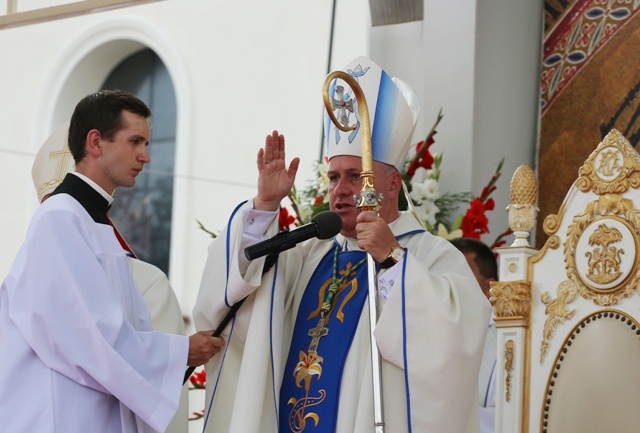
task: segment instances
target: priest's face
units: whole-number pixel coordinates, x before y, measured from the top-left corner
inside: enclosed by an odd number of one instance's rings
[[[356,156],[342,155],[331,158],[328,169],[329,187],[329,199],[330,209],[339,214],[342,220],[342,235],[356,239],[356,220],[360,210],[356,207],[357,203],[354,200],[354,195],[360,196],[360,192],[362,188],[362,180],[360,176],[362,169],[361,158]],[[397,184],[393,174],[395,168],[373,161],[374,185],[376,192],[383,195],[381,202],[382,207],[379,214],[386,222],[391,222],[398,216],[397,197]]]
[[[143,117],[125,110],[121,114],[123,118],[123,127],[115,135],[112,142],[101,138],[100,170],[103,181],[102,187],[110,194],[118,187],[132,187],[138,174],[142,171],[144,165],[150,161],[148,150],[150,131],[148,121]]]

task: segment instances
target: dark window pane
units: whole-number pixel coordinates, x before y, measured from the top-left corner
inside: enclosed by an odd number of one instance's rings
[[[148,104],[153,114],[149,149],[151,161],[137,178],[135,186],[131,189],[121,188],[116,191],[116,199],[111,211],[111,216],[116,225],[139,258],[155,265],[168,274],[169,267],[175,151],[176,121],[177,117],[175,93],[168,71],[157,55],[151,49],[146,49],[132,55],[116,66],[104,83],[103,89],[121,89],[131,92]]]

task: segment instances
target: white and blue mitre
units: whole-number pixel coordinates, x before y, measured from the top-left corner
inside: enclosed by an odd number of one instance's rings
[[[392,165],[402,172],[408,150],[411,144],[420,109],[418,97],[410,86],[400,79],[390,77],[380,66],[362,55],[350,63],[342,70],[354,78],[359,84],[364,94],[369,113],[371,126],[372,160]],[[335,126],[325,111],[324,120],[324,150],[328,159],[340,155],[362,156],[362,128],[358,105],[353,90],[342,79],[336,79],[329,86],[329,97],[332,102],[335,117],[343,123],[347,121],[349,126],[356,124],[355,130],[344,132]]]

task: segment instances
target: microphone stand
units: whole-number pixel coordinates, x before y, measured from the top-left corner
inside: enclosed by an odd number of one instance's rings
[[[234,318],[237,312],[247,298],[248,296],[232,305],[227,313],[213,332],[212,337],[219,337],[232,319]],[[277,261],[280,251],[276,252],[273,252],[266,256],[265,263],[262,272],[263,277]],[[195,370],[197,366],[189,366],[184,374],[183,385],[187,382]]]

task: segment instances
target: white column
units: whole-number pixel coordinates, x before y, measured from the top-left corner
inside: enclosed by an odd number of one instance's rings
[[[527,420],[528,413],[523,410],[528,404],[527,384],[525,380],[528,364],[526,359],[530,349],[528,335],[530,319],[531,304],[530,300],[522,304],[518,304],[516,299],[521,298],[522,294],[508,300],[509,295],[513,295],[514,291],[523,288],[517,283],[526,283],[527,277],[528,259],[538,251],[528,247],[506,247],[498,250],[499,256],[500,281],[492,285],[492,300],[495,304],[497,336],[496,400],[495,427],[495,433],[516,433],[527,431],[523,427],[523,421]],[[500,302],[511,306],[510,310],[514,316],[505,314],[500,308]],[[513,281],[513,287],[506,290],[494,290],[494,287],[506,288]],[[527,293],[531,293],[530,286]],[[501,301],[494,301],[494,297]],[[523,305],[527,307],[520,309]]]
[[[497,208],[488,214],[491,232],[482,239],[490,243],[499,234],[508,228],[508,216],[504,210],[509,202],[509,182],[512,174],[519,165],[526,163],[534,167],[537,146],[538,126],[540,52],[542,43],[543,1],[486,0],[424,0],[424,21],[375,27],[371,29],[370,56],[392,74],[404,79],[417,91],[422,103],[422,115],[414,137],[416,142],[428,132],[439,109],[443,108],[444,118],[440,125],[433,150],[444,153],[440,190],[453,192],[470,191],[477,196],[491,177],[499,160],[506,157],[503,173],[494,196]]]

